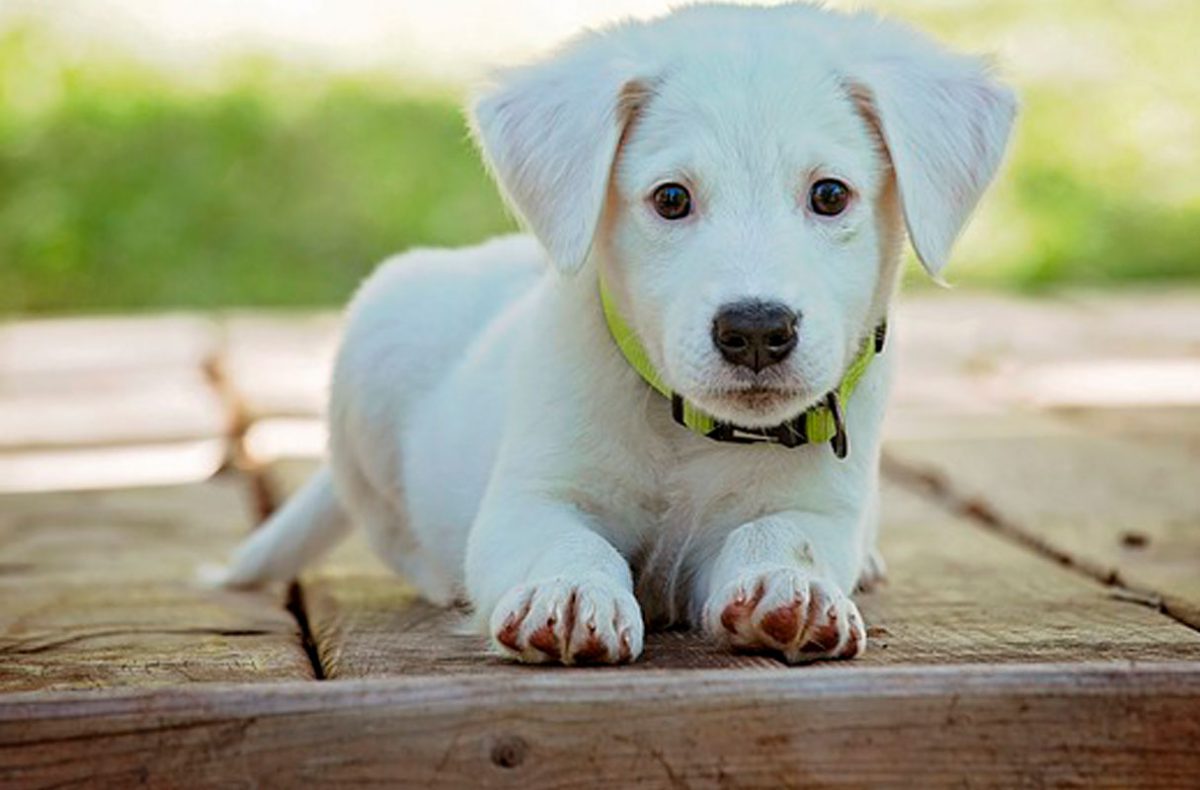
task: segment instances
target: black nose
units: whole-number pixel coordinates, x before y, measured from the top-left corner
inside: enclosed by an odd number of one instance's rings
[[[799,319],[797,314],[783,304],[755,300],[735,303],[722,307],[714,320],[712,333],[714,343],[724,358],[733,364],[749,368],[758,372],[787,358],[797,344],[796,329]]]

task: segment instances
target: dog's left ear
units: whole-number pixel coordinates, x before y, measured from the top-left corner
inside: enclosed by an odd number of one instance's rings
[[[851,93],[880,135],[893,167],[909,237],[922,263],[929,273],[937,278],[947,262],[953,244],[1001,162],[1018,106],[1012,90],[994,80],[983,60],[952,54],[916,32],[879,22],[850,69]]]
[[[506,200],[545,247],[555,265],[565,273],[577,272],[588,257],[606,198],[609,177],[622,133],[645,93],[633,63],[612,50],[603,36],[592,34],[577,40],[548,61],[500,73],[496,85],[473,100],[470,110],[472,130]]]

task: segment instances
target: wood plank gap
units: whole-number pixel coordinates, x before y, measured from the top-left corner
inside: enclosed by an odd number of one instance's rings
[[[202,364],[204,375],[228,413],[228,452],[221,472],[231,469],[244,470],[249,460],[244,450],[244,437],[250,426],[247,409],[232,384],[222,361],[221,351],[217,351],[207,357]],[[261,509],[261,503],[256,489],[255,494]]]
[[[257,529],[278,507],[281,499],[273,489],[263,466],[255,461],[244,445],[251,422],[248,410],[227,376],[219,351],[205,361],[205,374],[230,414],[229,456],[225,465],[236,470],[249,486],[258,517]],[[306,607],[304,592],[298,580],[293,580],[288,587],[285,607],[297,624],[300,634],[302,647],[309,661],[315,680],[326,680],[327,676],[311,627]]]
[[[302,645],[311,665],[316,680],[322,681],[328,678],[322,661],[317,643],[311,628],[306,605],[304,591],[298,580],[294,580],[290,584],[288,589],[287,608],[299,626],[302,639]]]
[[[1109,588],[1111,597],[1117,600],[1142,605],[1160,612],[1192,630],[1200,631],[1200,625],[1174,609],[1159,592],[1131,585],[1124,580],[1116,568],[1095,563],[1063,551],[1003,514],[982,497],[966,495],[943,475],[929,468],[903,462],[885,451],[881,463],[882,474],[891,481],[935,503],[949,512],[1053,561],[1065,568],[1095,580]]]

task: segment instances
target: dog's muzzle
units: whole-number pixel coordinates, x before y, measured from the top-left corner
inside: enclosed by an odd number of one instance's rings
[[[887,330],[886,320],[880,323],[864,341],[836,388],[828,393],[821,401],[796,417],[779,425],[766,428],[746,428],[717,420],[668,387],[658,373],[633,329],[623,319],[601,277],[599,288],[603,311],[612,337],[627,361],[651,387],[671,401],[672,415],[676,422],[696,433],[716,441],[744,444],[776,444],[791,448],[827,442],[840,460],[849,454],[849,440],[843,406],[849,399],[874,358],[884,350]],[[781,325],[777,317],[770,321],[776,326]],[[764,347],[771,341],[763,339]]]

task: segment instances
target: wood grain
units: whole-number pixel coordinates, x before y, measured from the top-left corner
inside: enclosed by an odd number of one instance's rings
[[[1075,293],[1051,299],[1026,299],[969,290],[904,296],[895,313],[892,350],[901,358],[892,406],[980,414],[995,413],[1021,405],[1095,405],[1200,404],[1200,394],[1195,387],[1195,362],[1200,355],[1200,316],[1195,289],[1155,293]]]
[[[252,523],[244,481],[227,477],[204,484],[146,489],[2,496],[0,504],[0,691],[129,685],[170,685],[203,680],[299,679],[313,676],[296,624],[278,595],[233,593],[207,589],[194,580],[199,564],[222,561]]]
[[[1160,442],[1181,444],[1200,454],[1200,407],[1153,407],[1141,406],[1117,408],[1058,408],[1053,411],[1054,416],[1069,424],[1089,433],[1108,435],[1145,442]]]
[[[63,381],[83,375],[95,375],[109,379],[122,375],[133,375],[149,370],[178,369],[197,369],[212,357],[217,348],[218,335],[213,320],[199,316],[180,314],[137,317],[61,318],[0,322],[0,382],[19,381],[26,386],[37,385],[47,391]]]
[[[187,483],[206,480],[220,469],[228,455],[229,441],[222,437],[216,438],[147,444],[45,448],[37,450],[0,451],[0,493],[55,492],[65,490],[108,489]]]
[[[1144,605],[1114,597],[1106,586],[1062,567],[890,483],[884,487],[883,548],[891,569],[889,582],[882,589],[858,598],[869,627],[871,645],[859,662],[867,665],[1061,662],[1092,660],[1200,660],[1200,634]],[[411,673],[436,674],[514,673],[527,670],[499,663],[488,655],[479,637],[464,632],[464,615],[437,609],[418,600],[416,592],[377,562],[360,538],[342,545],[327,562],[304,577],[303,588],[310,623],[327,676],[337,678],[387,677]],[[650,635],[640,669],[777,666],[772,657],[734,656],[712,647],[697,635],[677,632]],[[272,467],[272,489],[278,492],[295,491],[314,464],[290,461]]]
[[[61,384],[52,391],[42,391],[41,387],[10,381],[0,385],[0,450],[26,450],[81,446],[145,444],[225,436],[230,428],[230,416],[200,367],[149,371],[137,374],[105,376],[81,374],[73,379],[63,375]]]
[[[280,311],[275,313],[234,314],[226,317],[222,324],[221,375],[237,400],[246,418],[252,420],[268,417],[307,417],[323,415],[331,367],[341,322],[335,314],[297,314]]]
[[[1016,786],[1179,787],[1192,783],[1200,770],[1200,664],[1148,665],[1118,664],[881,668],[847,665],[831,671],[529,672],[517,677],[437,677],[306,684],[250,685],[76,694],[0,696],[0,783],[32,787],[84,782],[96,786],[290,786],[382,783],[407,787],[754,786],[1012,787]]]
[[[222,437],[230,428],[230,415],[211,386],[204,370],[216,351],[216,325],[200,318],[163,316],[142,318],[62,319],[0,324],[0,451],[37,450],[103,445],[145,444]]]
[[[1160,597],[1172,615],[1200,628],[1200,488],[1195,451],[1182,441],[1135,441],[1111,435],[1093,435],[1077,431],[1065,436],[1042,435],[902,441],[890,445],[890,457],[900,466],[942,482],[950,498],[981,518],[1064,557],[1096,576]]]
[[[860,604],[874,640],[863,660],[871,664],[1057,662],[1103,660],[1200,660],[1200,634],[1141,603],[1120,599],[1102,584],[1040,556],[892,484],[884,484],[882,547],[889,566],[889,581],[880,591],[859,596]]]

